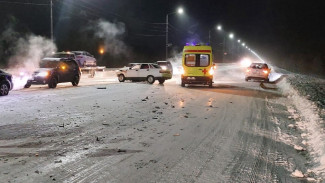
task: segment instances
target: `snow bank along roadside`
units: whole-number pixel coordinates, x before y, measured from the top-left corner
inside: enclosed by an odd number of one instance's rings
[[[307,145],[307,149],[316,164],[313,165],[312,170],[316,174],[324,179],[325,177],[325,134],[324,119],[322,116],[324,110],[318,101],[322,101],[325,99],[323,93],[323,86],[317,87],[313,87],[314,90],[312,90],[307,86],[317,86],[317,82],[323,82],[318,79],[314,81],[310,80],[309,77],[300,75],[301,76],[290,74],[288,78],[278,84],[278,85],[284,94],[287,95],[290,102],[287,106],[288,111],[296,122],[295,126],[305,132],[300,136],[304,139],[302,143]],[[315,100],[311,100],[312,97]]]

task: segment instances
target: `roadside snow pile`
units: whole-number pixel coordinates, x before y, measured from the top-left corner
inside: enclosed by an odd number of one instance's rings
[[[293,74],[289,74],[287,78],[282,82],[281,81],[278,85],[282,91],[289,98],[289,103],[287,103],[287,107],[292,119],[296,122],[295,126],[299,128],[304,132],[301,136],[304,138],[303,143],[307,145],[307,149],[310,153],[313,158],[313,160],[316,164],[312,167],[312,171],[314,172],[323,178],[325,178],[325,128],[324,124],[325,92],[324,93],[325,82],[324,80],[301,75]]]
[[[314,102],[320,110],[319,111],[320,116],[324,119],[325,119],[325,112],[324,114],[325,106],[325,80],[323,79],[316,78],[302,75],[294,74],[296,75],[290,75],[290,77],[288,77],[288,81],[293,87],[295,89],[299,92],[300,95],[304,96],[309,100]]]

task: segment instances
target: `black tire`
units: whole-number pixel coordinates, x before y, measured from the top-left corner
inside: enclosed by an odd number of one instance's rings
[[[1,82],[0,85],[0,96],[4,96],[9,94],[9,89],[10,91],[9,85],[5,82]]]
[[[153,84],[155,81],[155,80],[154,76],[151,76],[151,75],[147,77],[147,81],[149,84]]]
[[[181,86],[184,87],[185,87],[185,84],[183,80],[181,82]]]
[[[78,86],[80,79],[81,78],[77,75],[76,75],[71,83],[72,83],[73,86]]]
[[[125,80],[125,76],[122,74],[121,73],[118,77],[119,82],[124,82]]]
[[[208,86],[209,84],[209,88],[212,88],[213,84],[212,86],[213,82],[212,81],[213,80],[209,81]]]
[[[247,78],[245,78],[246,83],[249,79],[248,76]]]
[[[29,82],[27,82],[24,87],[25,88],[30,88],[31,87],[31,83]]]
[[[159,80],[159,84],[163,84],[165,81],[165,79],[159,79],[158,82]]]
[[[49,84],[48,82],[48,87],[51,88],[56,88],[58,82],[56,78],[54,77],[53,76],[50,80]]]

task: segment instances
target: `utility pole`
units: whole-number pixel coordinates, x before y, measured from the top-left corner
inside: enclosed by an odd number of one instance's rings
[[[169,28],[168,23],[168,13],[166,16],[166,62],[168,58],[168,26]]]
[[[54,41],[53,34],[53,0],[51,0],[50,4],[51,8],[50,6],[51,10],[50,11],[51,25],[51,37],[52,43]]]

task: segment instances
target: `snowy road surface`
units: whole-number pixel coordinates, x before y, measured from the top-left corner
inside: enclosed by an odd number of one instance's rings
[[[13,91],[6,97],[0,97],[0,182],[173,182],[307,182],[320,179],[321,172],[313,172],[315,158],[308,150],[308,139],[296,124],[299,115],[290,99],[276,85],[266,84],[262,89],[259,82],[245,82],[242,70],[231,64],[218,65],[213,88],[205,86],[191,86],[182,88],[177,79],[166,81],[165,85],[126,82],[119,84],[113,73],[107,73],[103,76],[98,75],[94,78],[83,77],[79,87],[73,87],[69,84],[59,84],[56,89],[49,89],[45,86],[33,86],[28,89]]]

